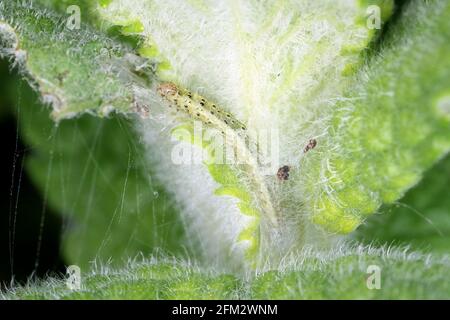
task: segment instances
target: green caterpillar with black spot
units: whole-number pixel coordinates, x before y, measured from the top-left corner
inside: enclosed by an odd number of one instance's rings
[[[193,118],[199,120],[208,125],[214,126],[223,132],[230,128],[238,132],[242,132],[247,130],[246,126],[229,113],[223,110],[215,104],[209,101],[200,95],[183,88],[181,88],[172,83],[161,83],[157,90],[160,95],[167,100],[170,104],[175,106],[177,110],[185,112]]]

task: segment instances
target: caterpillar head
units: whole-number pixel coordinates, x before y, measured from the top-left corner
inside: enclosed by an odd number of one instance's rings
[[[176,85],[172,83],[163,83],[158,86],[157,91],[162,97],[167,98],[174,96],[178,94],[178,89]]]

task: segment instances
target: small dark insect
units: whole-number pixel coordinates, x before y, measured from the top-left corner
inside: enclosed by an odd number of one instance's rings
[[[304,153],[305,153],[315,148],[317,144],[317,141],[314,139],[310,139],[308,143],[304,149]]]
[[[290,166],[285,165],[278,169],[277,176],[280,181],[284,181],[289,179]]]

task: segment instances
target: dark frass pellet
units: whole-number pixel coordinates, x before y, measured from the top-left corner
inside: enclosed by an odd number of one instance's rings
[[[315,139],[310,139],[308,143],[305,147],[303,151],[305,152],[303,153],[305,153],[315,148],[317,144],[317,140]]]
[[[278,169],[277,176],[280,181],[284,181],[289,179],[289,177],[290,167],[286,165]]]

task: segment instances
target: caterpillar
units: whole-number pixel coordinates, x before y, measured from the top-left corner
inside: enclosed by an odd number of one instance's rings
[[[245,141],[247,137],[246,126],[232,115],[219,108],[216,104],[210,102],[200,95],[179,87],[172,83],[169,82],[160,84],[157,88],[158,94],[172,105],[174,105],[177,109],[186,113],[192,118],[197,119],[208,125],[215,127],[224,133],[230,128],[232,139],[225,139],[225,143],[231,143],[233,148],[236,150],[237,164],[243,164],[242,170],[245,170],[254,189],[259,191],[258,198],[262,210],[274,225],[278,224],[275,210],[272,205],[270,193],[258,168],[258,164],[257,160],[247,146]]]
[[[157,92],[172,105],[174,105],[178,110],[186,113],[191,117],[199,120],[206,124],[215,126],[223,131],[227,128],[230,128],[236,131],[246,131],[246,126],[229,113],[224,111],[215,104],[206,100],[205,98],[198,94],[179,87],[172,83],[162,83],[157,87]]]

